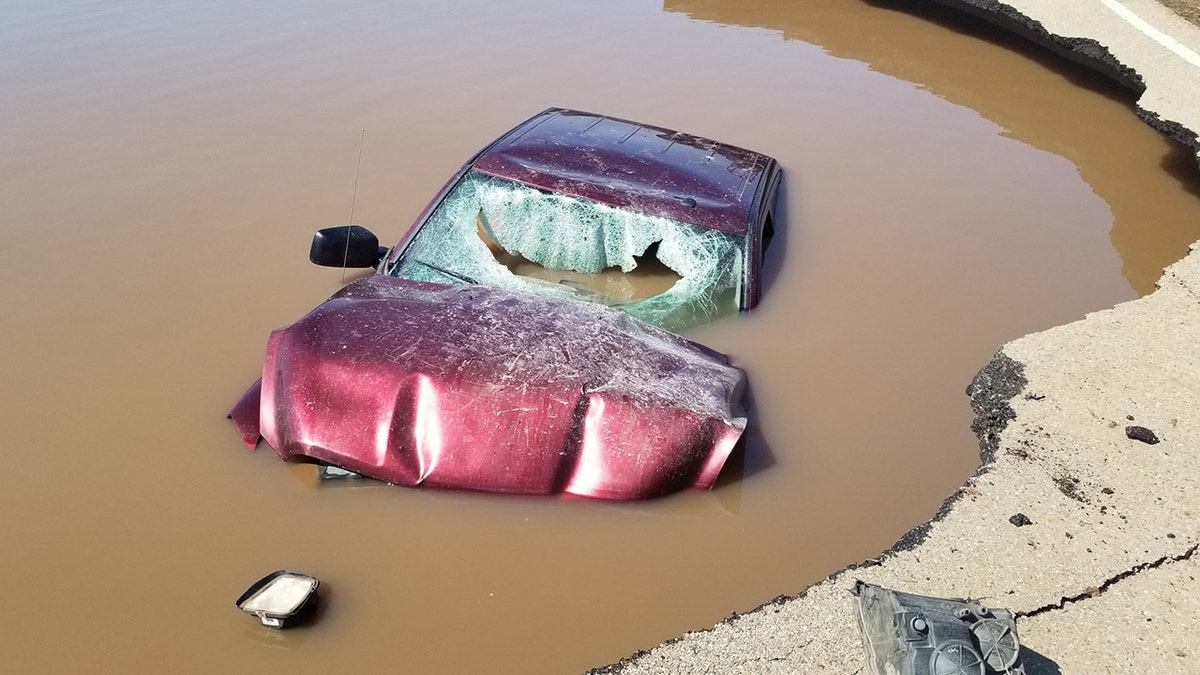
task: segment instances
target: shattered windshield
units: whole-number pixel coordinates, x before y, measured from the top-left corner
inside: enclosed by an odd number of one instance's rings
[[[744,262],[743,237],[551,192],[472,170],[453,188],[431,214],[397,262],[386,272],[393,276],[440,283],[471,283],[530,291],[617,306],[640,319],[672,330],[697,325],[720,315],[739,311]]]

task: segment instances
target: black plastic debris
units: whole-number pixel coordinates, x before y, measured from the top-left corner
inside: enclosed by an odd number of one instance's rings
[[[368,480],[364,475],[333,465],[323,464],[318,467],[318,477],[320,481],[362,480]]]
[[[1127,426],[1125,430],[1127,438],[1140,441],[1144,443],[1152,445],[1160,442],[1160,440],[1152,430],[1141,426]]]
[[[310,618],[317,606],[319,581],[316,577],[298,572],[283,570],[277,570],[251,585],[236,601],[237,607],[244,612],[258,618],[263,625],[269,628],[280,629],[300,624]]]
[[[859,581],[849,590],[856,598],[855,614],[864,642],[871,672],[882,675],[1025,675],[1014,619],[1009,610],[987,608],[972,600],[934,598],[904,593]]]
[[[1015,526],[1020,527],[1033,524],[1033,521],[1026,515],[1022,513],[1017,513],[1009,517],[1009,522]]]

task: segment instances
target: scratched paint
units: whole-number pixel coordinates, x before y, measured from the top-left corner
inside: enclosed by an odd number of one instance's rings
[[[586,3],[460,1],[440,3],[8,3],[0,18],[0,205],[0,307],[5,313],[5,512],[0,572],[10,582],[0,611],[6,668],[23,672],[126,672],[155,666],[179,672],[382,670],[421,672],[577,672],[800,589],[846,564],[872,556],[930,515],[978,461],[964,387],[1000,343],[1151,291],[1158,272],[1200,237],[1200,187],[1192,161],[1134,118],[1130,105],[1081,70],[1056,70],[1003,44],[866,2],[611,2],[598,14]],[[551,105],[570,106],[681,129],[769,153],[784,165],[784,216],[768,254],[761,305],[686,336],[724,352],[748,372],[752,405],[745,452],[733,457],[716,489],[634,504],[481,495],[347,482],[320,488],[311,466],[287,465],[265,448],[248,454],[224,412],[259,372],[269,331],[292,322],[340,287],[342,274],[305,261],[311,231],[348,220],[360,137],[366,136],[353,218],[394,242],[464,159],[512,125]],[[252,581],[281,567],[321,578],[322,609],[310,627],[269,633],[233,606]]]

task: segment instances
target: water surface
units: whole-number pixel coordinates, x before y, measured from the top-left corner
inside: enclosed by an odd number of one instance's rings
[[[1001,343],[1150,291],[1160,271],[1200,236],[1195,170],[1103,83],[952,28],[860,1],[606,3],[456,1],[438,3],[9,3],[0,17],[0,308],[4,313],[6,458],[0,571],[10,584],[0,614],[7,664],[16,671],[324,671],[356,667],[424,672],[571,672],[600,664],[804,587],[851,562],[870,557],[930,515],[978,463],[964,386]],[[553,104],[596,111],[700,134],[771,154],[786,169],[783,219],[769,255],[761,308],[689,334],[731,355],[751,376],[754,417],[745,456],[717,488],[642,504],[504,497],[380,486],[319,488],[311,467],[283,465],[267,447],[248,454],[224,414],[257,375],[268,331],[293,321],[339,287],[342,274],[305,261],[311,231],[349,219],[360,138],[365,138],[353,218],[394,242],[463,159],[517,122]],[[325,610],[310,628],[270,633],[237,611],[233,601],[255,579],[280,567],[320,576]]]

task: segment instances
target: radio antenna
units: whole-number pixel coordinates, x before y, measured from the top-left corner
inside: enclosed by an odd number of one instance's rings
[[[345,280],[352,225],[354,220],[354,212],[356,203],[357,189],[365,136],[365,129],[363,129],[360,135],[360,144],[356,166],[349,220],[347,226],[346,243],[344,252],[341,284],[344,285]]]

